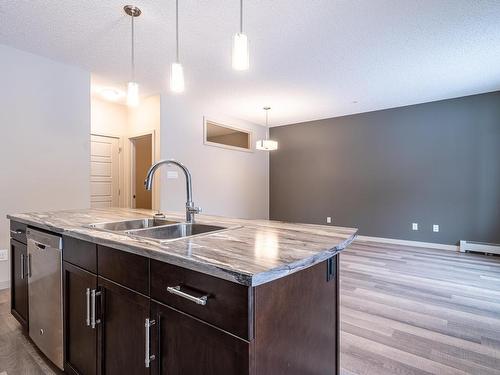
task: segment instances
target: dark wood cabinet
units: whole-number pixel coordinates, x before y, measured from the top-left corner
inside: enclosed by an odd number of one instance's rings
[[[28,260],[27,255],[27,248],[26,244],[17,241],[12,238],[10,242],[11,252],[11,311],[13,315],[21,324],[26,330],[28,327],[28,286],[27,263]]]
[[[65,320],[65,371],[70,374],[91,375],[120,375],[124,374],[161,375],[302,375],[339,375],[339,328],[338,317],[339,295],[338,256],[300,271],[255,287],[248,287],[191,270],[87,242],[65,238],[63,253],[64,304]],[[13,276],[13,314],[27,322],[27,279]],[[12,275],[22,275],[22,260],[26,258],[26,245],[12,239]]]
[[[151,298],[223,329],[247,340],[252,337],[252,316],[249,309],[251,305],[251,289],[243,285],[177,266],[154,260],[151,260]],[[205,305],[197,304],[183,297],[169,292],[168,287],[178,287],[181,291],[197,297],[206,296],[207,300]]]
[[[26,244],[27,244],[27,239],[26,234],[27,226],[26,224],[14,221],[10,221],[10,234],[11,238],[21,243]]]
[[[152,301],[151,306],[151,314],[155,321],[152,331],[151,338],[152,352],[155,356],[151,369],[151,375],[242,375],[249,374],[249,345],[248,341],[238,338],[226,332],[167,306]]]
[[[338,256],[304,270],[256,287],[246,287],[193,271],[151,260],[150,270],[139,258],[132,269],[142,273],[127,277],[130,263],[109,248],[104,248],[105,262],[98,262],[98,273],[102,268],[105,275],[115,278],[110,280],[99,273],[95,275],[65,262],[66,335],[67,367],[76,374],[105,375],[132,374],[155,375],[264,375],[287,374],[335,375],[339,373],[338,302]],[[98,295],[96,299],[96,329],[85,326],[85,288],[94,288]],[[150,280],[151,288],[139,287],[149,293],[142,294],[130,288],[145,285],[143,279]],[[168,286],[181,286],[184,294],[168,293]],[[198,304],[197,295],[207,295],[206,304]],[[149,368],[145,358],[150,358]]]
[[[97,273],[97,245],[93,243],[81,240],[66,236],[63,236],[63,260],[86,270],[95,274]]]
[[[339,302],[338,285],[338,255],[328,260],[301,271],[256,287],[254,291],[255,340],[253,342],[254,374],[263,375],[285,374],[290,375],[333,375],[340,374],[339,365],[338,306]]]
[[[98,361],[101,374],[112,375],[135,374],[148,374],[150,369],[145,366],[146,321],[149,317],[149,298],[103,278],[99,277],[98,282],[101,303],[98,315],[101,321],[98,325],[99,335],[99,348]]]
[[[97,288],[97,276],[67,262],[63,262],[64,299],[65,331],[65,371],[72,374],[93,375],[97,374],[97,330],[90,325],[90,316],[91,312],[90,297],[89,293]]]
[[[125,286],[145,295],[149,295],[149,259],[145,257],[104,246],[98,245],[98,275]]]

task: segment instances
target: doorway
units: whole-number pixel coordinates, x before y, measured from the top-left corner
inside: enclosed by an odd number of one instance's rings
[[[95,134],[91,134],[91,155],[90,159],[91,165],[90,185],[91,191],[91,195],[90,199],[92,208],[100,208],[119,207],[120,183],[120,165],[119,158],[120,148],[119,143],[120,141],[118,137],[108,136]]]
[[[152,209],[152,191],[145,190],[144,182],[147,172],[151,166],[153,161],[153,143],[152,134],[146,134],[146,135],[130,138],[131,146],[131,160],[132,204],[132,208]]]

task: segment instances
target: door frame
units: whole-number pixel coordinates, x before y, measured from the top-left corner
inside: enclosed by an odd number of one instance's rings
[[[135,201],[133,197],[135,192],[135,165],[134,161],[135,157],[135,146],[134,141],[135,139],[147,136],[151,136],[151,153],[152,151],[151,159],[154,164],[159,158],[159,149],[157,149],[156,138],[156,130],[152,130],[139,132],[127,136],[127,144],[129,152],[128,164],[128,195],[127,200],[129,203],[131,208],[135,208]],[[157,171],[153,180],[152,199],[152,210],[159,210],[160,204],[160,194],[159,190],[160,186],[160,175]]]
[[[91,136],[98,136],[110,138],[118,139],[118,144],[119,148],[118,153],[118,177],[119,195],[118,197],[119,207],[124,207],[125,205],[124,182],[125,181],[124,176],[125,175],[124,170],[123,145],[123,137],[115,134],[103,132],[90,131],[90,142],[91,140]],[[90,158],[91,158],[90,148],[89,150],[89,163],[91,162]],[[90,183],[90,173],[89,175],[89,185]]]

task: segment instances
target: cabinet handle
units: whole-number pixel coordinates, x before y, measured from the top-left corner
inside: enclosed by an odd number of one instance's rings
[[[26,258],[27,271],[27,275],[29,279],[32,275],[31,270],[31,254],[28,254]]]
[[[25,232],[21,230],[10,230],[11,235],[21,235],[25,234]]]
[[[167,291],[171,293],[191,301],[197,304],[205,306],[207,302],[209,296],[208,295],[200,296],[202,297],[197,297],[181,291],[181,286],[176,286],[174,287],[167,287]]]
[[[147,317],[145,320],[145,367],[149,369],[151,361],[155,359],[155,355],[151,355],[150,352],[150,327],[152,326],[156,323],[155,320],[151,320]]]
[[[91,311],[90,324],[92,329],[95,329],[97,324],[101,323],[101,320],[99,319],[96,320],[96,297],[102,295],[101,291],[97,291],[93,288],[91,291]]]
[[[37,242],[34,242],[37,248],[39,248],[41,250],[45,250],[47,246],[47,245]]]
[[[20,254],[20,278],[23,279],[25,278],[25,268],[24,263],[25,265],[25,259],[24,254]]]
[[[90,326],[90,295],[91,293],[90,288],[86,288],[86,326]]]

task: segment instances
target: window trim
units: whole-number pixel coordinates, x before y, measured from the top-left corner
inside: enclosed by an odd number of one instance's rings
[[[203,126],[203,144],[209,146],[227,149],[237,151],[247,152],[254,153],[253,142],[254,137],[253,135],[253,131],[246,129],[233,126],[225,125],[219,121],[215,121],[209,118],[204,117]],[[214,125],[226,128],[248,134],[249,143],[248,148],[244,148],[236,146],[227,145],[215,142],[207,141],[207,129],[208,123],[214,124]]]

